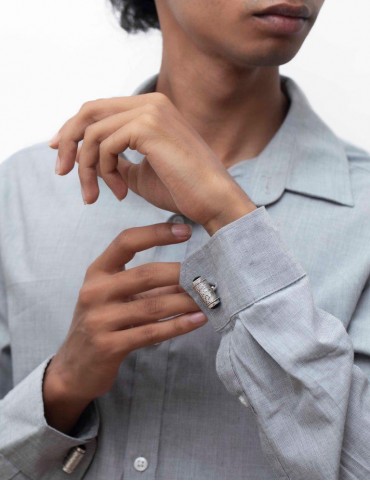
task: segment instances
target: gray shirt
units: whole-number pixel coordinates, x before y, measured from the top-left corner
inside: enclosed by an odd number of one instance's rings
[[[132,193],[120,203],[99,177],[101,195],[95,205],[82,204],[77,169],[64,178],[54,175],[55,153],[44,142],[16,153],[0,165],[0,455],[0,477],[4,479],[360,479],[370,478],[370,159],[367,153],[338,139],[314,113],[296,83],[282,77],[292,105],[282,126],[258,158],[237,163],[228,170],[259,208],[209,237],[205,230],[188,219],[157,208]],[[69,437],[48,425],[43,414],[42,383],[45,367],[66,336],[87,267],[123,229],[167,220],[192,223],[194,233],[187,243],[150,249],[137,255],[128,267],[154,261],[182,261],[180,282],[210,319],[206,325],[186,335],[132,353],[124,361],[112,390],[89,405]],[[208,309],[192,286],[192,280],[200,275],[216,285],[222,303],[214,310]],[[86,452],[71,475],[62,471],[66,455],[75,455],[75,447],[85,445]],[[156,75],[145,81],[134,93],[149,92],[155,88]],[[143,157],[128,149],[125,153],[136,163]]]

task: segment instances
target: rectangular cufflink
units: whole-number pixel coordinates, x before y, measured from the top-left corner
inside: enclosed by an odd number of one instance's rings
[[[86,452],[86,447],[83,445],[81,445],[70,450],[65,459],[63,464],[63,468],[62,468],[65,473],[69,474],[73,473],[83,458]]]
[[[203,302],[209,309],[213,309],[218,306],[221,302],[220,298],[216,295],[216,285],[209,283],[204,277],[198,276],[193,280],[192,284],[194,289],[198,294],[201,298]]]

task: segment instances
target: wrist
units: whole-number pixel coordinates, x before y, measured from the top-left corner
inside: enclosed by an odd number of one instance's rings
[[[242,191],[228,196],[228,198],[223,197],[223,209],[216,215],[207,221],[203,226],[210,236],[214,235],[221,228],[257,209],[257,207],[251,200],[244,191]]]
[[[67,434],[71,431],[73,427],[82,413],[92,400],[73,393],[68,388],[63,382],[60,376],[48,367],[46,370],[43,383],[43,394],[44,412],[47,423],[52,427]]]

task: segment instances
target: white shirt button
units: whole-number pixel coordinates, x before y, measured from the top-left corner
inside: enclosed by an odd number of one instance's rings
[[[172,215],[168,220],[168,222],[174,223],[183,224],[185,223],[185,219],[184,216],[176,214],[174,215]]]
[[[134,463],[134,467],[137,471],[141,472],[146,470],[148,466],[148,462],[146,458],[144,457],[139,457],[135,459]]]

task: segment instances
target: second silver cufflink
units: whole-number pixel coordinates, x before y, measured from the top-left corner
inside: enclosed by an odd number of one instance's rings
[[[221,302],[220,298],[217,295],[215,291],[217,286],[211,284],[203,277],[199,276],[194,279],[192,283],[194,290],[198,293],[202,300],[206,305],[209,309],[213,309],[218,306]]]
[[[71,449],[66,457],[66,458],[63,465],[63,471],[68,474],[72,474],[82,460],[86,452],[86,447],[83,445],[81,445]]]

